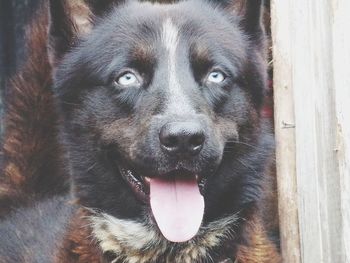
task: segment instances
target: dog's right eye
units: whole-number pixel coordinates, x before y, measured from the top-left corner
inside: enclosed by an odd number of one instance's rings
[[[141,83],[138,77],[134,73],[130,72],[126,72],[121,75],[115,80],[116,84],[117,84],[120,86],[124,87],[139,86]]]

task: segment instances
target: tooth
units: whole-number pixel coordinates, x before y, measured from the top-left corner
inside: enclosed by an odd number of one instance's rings
[[[131,180],[138,181],[136,177],[133,175],[132,171],[128,170],[128,176],[131,178],[133,179]]]
[[[148,177],[144,177],[144,178],[147,183],[151,183],[150,182],[151,179]]]

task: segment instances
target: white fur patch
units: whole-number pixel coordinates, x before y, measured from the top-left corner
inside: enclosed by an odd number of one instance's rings
[[[177,27],[175,26],[170,18],[167,18],[163,24],[162,39],[163,43],[168,51],[172,56],[169,56],[174,59],[179,39],[179,32]]]
[[[116,254],[115,261],[122,260],[126,263],[140,263],[153,262],[176,263],[195,263],[206,262],[210,256],[207,252],[211,249],[221,245],[222,242],[233,236],[232,229],[239,217],[235,215],[212,222],[207,226],[201,228],[198,234],[193,240],[180,244],[175,244],[168,241],[162,236],[157,228],[148,216],[144,222],[139,222],[128,220],[122,220],[106,214],[93,215],[90,219],[94,236],[98,241],[101,247],[104,252],[110,251]]]
[[[164,45],[167,52],[168,58],[167,62],[168,64],[168,71],[169,77],[168,84],[169,94],[168,107],[168,111],[174,114],[179,114],[177,115],[193,113],[194,111],[189,100],[187,98],[184,92],[183,88],[179,82],[179,77],[176,72],[177,60],[177,51],[179,43],[179,31],[170,18],[167,18],[163,24],[162,31],[162,41]]]

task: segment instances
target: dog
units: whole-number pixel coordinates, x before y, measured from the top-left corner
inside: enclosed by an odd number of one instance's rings
[[[51,0],[44,8],[43,13],[31,27],[28,64],[12,82],[13,91],[5,119],[7,126],[3,150],[4,154],[1,199],[0,262],[156,262],[186,262],[199,263],[212,262],[271,263],[280,262],[277,246],[270,237],[264,220],[268,204],[264,204],[271,182],[268,174],[273,156],[273,138],[269,124],[260,116],[267,77],[266,39],[262,22],[263,1],[233,1],[188,0],[165,3],[127,0],[123,1]]]

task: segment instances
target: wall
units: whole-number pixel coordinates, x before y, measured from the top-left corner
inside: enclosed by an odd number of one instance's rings
[[[350,109],[350,18],[350,1],[346,0],[282,0],[273,0],[272,5],[272,21],[274,66],[275,118],[277,149],[277,165],[282,246],[284,262],[326,263],[335,263],[350,262]]]

